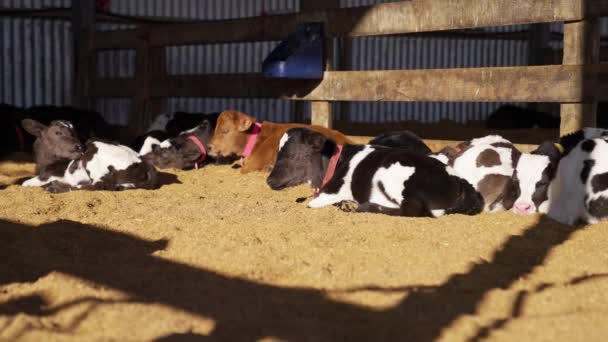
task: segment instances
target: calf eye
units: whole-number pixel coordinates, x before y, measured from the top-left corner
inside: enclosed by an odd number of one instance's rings
[[[56,131],[55,134],[57,135],[61,135],[63,134],[59,131]]]

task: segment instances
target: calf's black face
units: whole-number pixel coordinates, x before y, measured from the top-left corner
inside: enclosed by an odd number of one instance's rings
[[[60,120],[54,120],[47,126],[35,120],[29,119],[24,119],[21,124],[25,130],[36,137],[36,141],[34,145],[34,151],[36,155],[44,155],[50,158],[63,159],[77,159],[83,154],[83,147],[77,136],[72,124],[68,121]]]
[[[322,172],[322,156],[331,157],[335,144],[330,142],[325,136],[309,130],[301,128],[291,128],[282,137],[280,141],[279,148],[275,165],[267,180],[268,185],[274,190],[280,190],[285,188],[299,185],[309,181],[313,187],[319,186],[323,177]]]
[[[196,143],[195,143],[188,137],[195,137],[204,146],[206,150],[214,130],[213,124],[208,120],[205,119],[194,128],[183,132],[177,137],[169,140],[171,146],[162,146],[157,145],[153,146],[152,151],[142,156],[142,158],[146,163],[162,169],[168,168],[183,169],[187,169],[194,168],[196,163],[201,157],[203,153]]]

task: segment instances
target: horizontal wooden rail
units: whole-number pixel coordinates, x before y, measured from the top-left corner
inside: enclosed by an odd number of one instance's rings
[[[295,100],[340,101],[463,101],[486,102],[514,101],[521,102],[562,102],[608,101],[608,63],[589,66],[563,65],[516,67],[464,68],[417,70],[353,71],[334,71],[326,72],[323,81],[267,79],[258,74],[222,74],[198,76],[174,76],[160,82],[152,80],[151,97],[208,97],[283,98]],[[94,83],[92,96],[134,96],[134,81],[130,79],[98,79]]]
[[[443,148],[447,146],[455,146],[462,142],[458,140],[445,140],[427,139],[423,139],[424,143],[434,152],[438,152]],[[368,136],[347,136],[351,141],[356,144],[366,144],[375,137]],[[530,152],[537,148],[539,145],[529,144],[515,144],[515,146],[519,151],[524,152]]]
[[[411,0],[367,6],[321,11],[224,20],[208,21],[170,25],[152,25],[136,29],[102,32],[96,34],[95,49],[106,49],[132,48],[138,39],[145,39],[153,46],[162,46],[278,40],[281,40],[295,28],[298,23],[313,21],[322,21],[326,23],[326,35],[336,37],[347,37],[383,35],[476,28],[493,26],[580,20],[586,17],[597,17],[608,14],[608,6],[600,0],[595,0],[589,9],[582,8],[580,0],[439,0]]]

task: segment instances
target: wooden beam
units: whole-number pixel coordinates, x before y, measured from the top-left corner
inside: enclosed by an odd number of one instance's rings
[[[157,81],[164,82],[168,76],[166,60],[166,48],[160,47],[155,47],[150,49],[150,79],[154,79],[156,83]],[[150,103],[146,118],[142,124],[146,127],[148,127],[156,116],[162,113],[166,113],[168,108],[168,99],[165,97],[158,97],[156,98],[150,98]]]
[[[383,35],[464,29],[492,26],[581,20],[588,16],[600,16],[601,12],[586,11],[579,0],[486,0],[482,1],[476,0],[411,0],[358,7],[280,15],[166,25],[152,25],[147,29],[124,30],[112,32],[98,33],[102,36],[112,34],[112,38],[99,37],[97,48],[101,49],[125,47],[144,31],[150,33],[152,46],[164,46],[278,40],[294,30],[298,23],[313,21],[324,21],[328,23],[326,32],[333,37],[348,37]]]
[[[506,101],[527,102],[561,102],[608,101],[608,63],[582,67],[557,65],[524,67],[464,68],[419,70],[361,71],[334,71],[326,72],[323,81],[304,80],[267,79],[258,74],[212,74],[201,76],[179,76],[169,77],[162,82],[151,80],[151,97],[215,97],[282,98],[296,100],[341,101],[451,101],[494,102]],[[99,79],[93,90],[93,96],[132,96],[134,91],[129,79]]]
[[[80,108],[95,110],[94,99],[88,97],[92,79],[96,76],[95,72],[96,68],[96,55],[93,49],[94,45],[95,13],[95,0],[84,0],[82,1],[76,1],[72,10],[72,49],[75,63],[73,63],[73,73],[74,77],[72,81],[73,86],[72,103]]]
[[[456,140],[445,140],[427,139],[423,139],[424,142],[432,151],[437,152],[443,148],[447,146],[455,146],[463,142],[462,141]],[[375,137],[368,136],[347,136],[353,143],[358,144],[366,144]],[[539,145],[529,144],[514,144],[517,149],[522,152],[530,152],[537,148]]]
[[[584,66],[599,63],[599,53],[600,37],[598,19],[588,19],[574,22],[568,22],[564,24],[564,35],[563,64]],[[584,127],[595,127],[597,124],[597,101],[572,101],[578,103],[562,103],[560,107],[561,124],[560,125],[560,135],[564,135],[580,129]],[[589,88],[593,85],[582,83],[572,85],[579,87],[579,93],[584,94],[595,90]],[[581,3],[585,3],[585,0],[580,0]]]
[[[332,103],[328,101],[311,101],[311,124],[325,127],[332,128],[333,122]],[[335,9],[339,7],[339,0],[302,0],[301,9],[303,12],[317,10],[315,11]],[[330,21],[324,20],[324,30],[326,35],[325,40],[324,52],[325,58],[325,70],[328,71],[334,70],[333,59],[334,61],[334,37],[327,34],[329,25],[331,25]]]
[[[142,37],[137,44],[136,55],[135,86],[135,95],[133,99],[129,121],[129,127],[135,134],[139,134],[143,132],[146,119],[146,114],[148,109],[152,83],[151,81],[150,66],[151,57],[150,52],[151,49],[146,38]]]

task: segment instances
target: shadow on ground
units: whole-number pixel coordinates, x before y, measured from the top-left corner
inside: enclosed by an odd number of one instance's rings
[[[518,279],[530,274],[534,268],[542,264],[551,250],[568,240],[579,227],[564,226],[543,217],[538,223],[526,229],[522,235],[510,237],[488,262],[474,264],[468,273],[452,275],[445,283],[435,286],[405,288],[411,292],[397,305],[381,312],[354,305],[332,301],[320,290],[305,288],[287,288],[261,284],[241,279],[228,277],[208,270],[196,268],[154,256],[153,252],[166,248],[168,240],[146,241],[132,236],[70,221],[60,221],[35,227],[0,220],[0,285],[33,282],[53,271],[63,272],[98,284],[127,292],[134,301],[160,303],[213,319],[217,322],[210,338],[233,341],[252,340],[272,336],[292,341],[329,340],[409,340],[426,341],[435,339],[453,322],[461,316],[475,313],[485,294],[494,289],[507,288]],[[34,315],[51,314],[45,310],[45,300],[34,296],[0,304],[0,315],[15,315],[22,312]],[[168,341],[194,340],[201,336],[179,335],[165,336],[159,340]],[[482,327],[476,337],[482,337],[505,322],[496,322],[496,326]],[[519,310],[516,302],[514,312]]]

